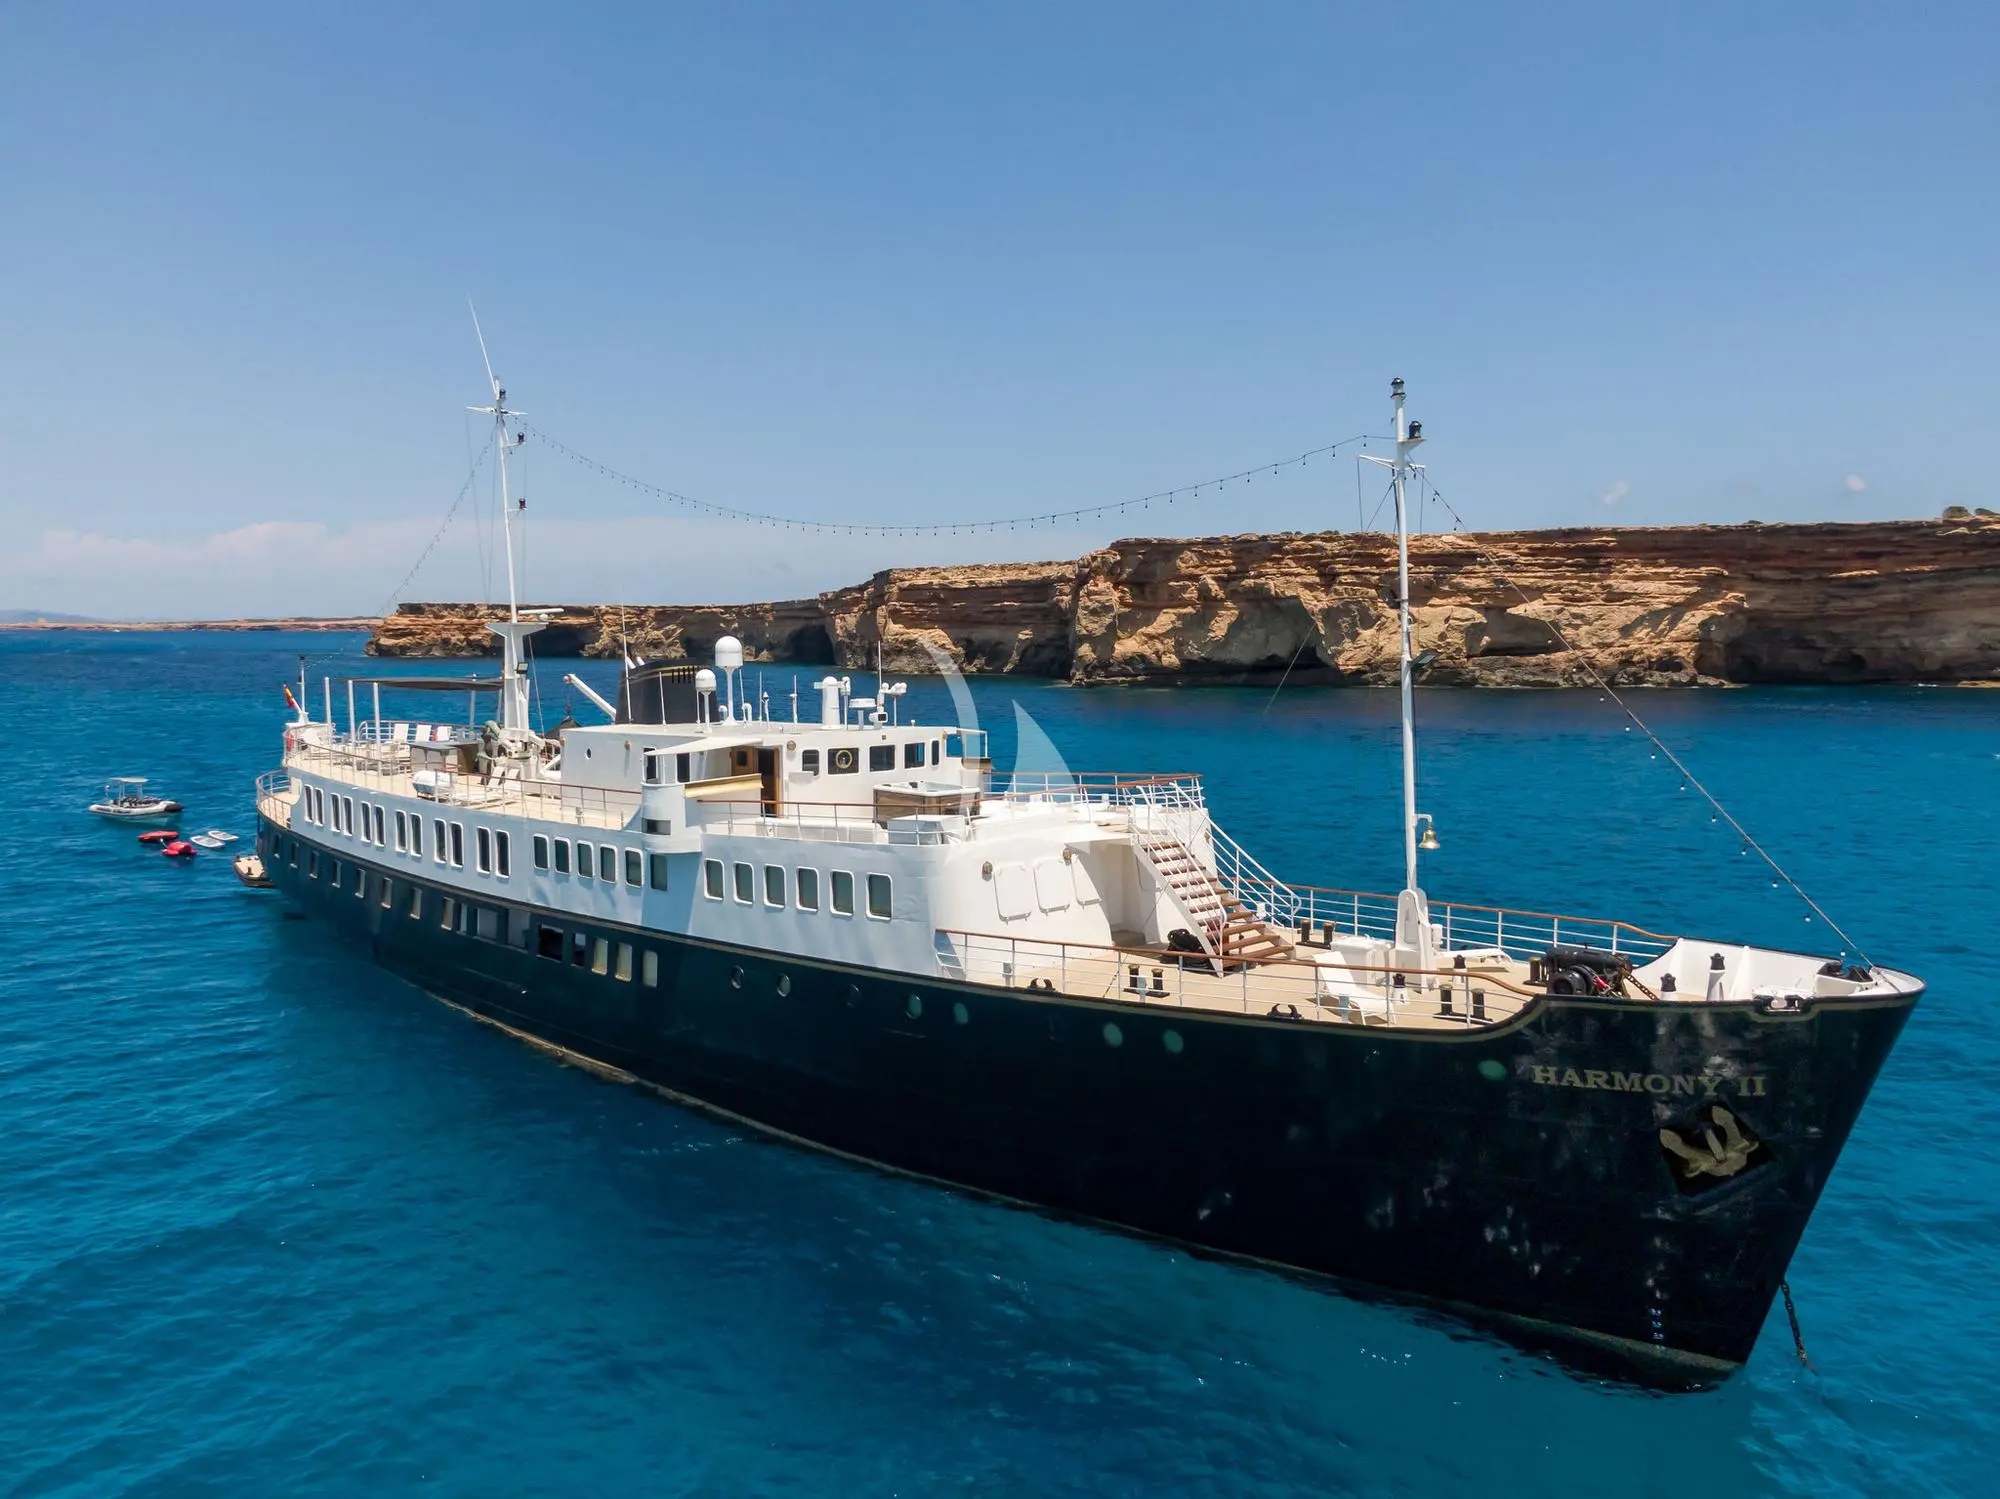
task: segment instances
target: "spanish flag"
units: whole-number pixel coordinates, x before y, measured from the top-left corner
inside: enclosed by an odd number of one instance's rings
[[[288,686],[284,686],[282,689],[287,706],[294,711],[298,711],[298,704]]]

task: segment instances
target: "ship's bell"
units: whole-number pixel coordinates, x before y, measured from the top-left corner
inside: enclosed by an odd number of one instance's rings
[[[1423,833],[1419,841],[1419,847],[1426,851],[1435,851],[1441,846],[1433,825],[1427,822]]]

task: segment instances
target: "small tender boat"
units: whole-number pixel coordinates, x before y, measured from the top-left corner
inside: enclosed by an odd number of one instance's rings
[[[210,828],[202,836],[214,840],[217,845],[237,841],[237,835],[218,828]]]
[[[127,819],[159,819],[183,811],[182,803],[148,794],[145,789],[148,780],[143,777],[118,777],[106,782],[103,800],[89,806],[88,810],[97,815]]]
[[[138,835],[138,841],[143,844],[163,844],[179,840],[181,834],[176,830],[152,830]]]
[[[196,853],[196,847],[189,841],[177,839],[163,845],[161,851],[164,856],[170,858],[192,858]]]
[[[232,862],[232,866],[239,880],[246,886],[252,888],[270,888],[273,882],[263,865],[261,858],[255,852],[238,855]]]
[[[212,833],[194,834],[187,840],[195,846],[204,850],[215,851],[225,847],[225,839],[216,836]]]

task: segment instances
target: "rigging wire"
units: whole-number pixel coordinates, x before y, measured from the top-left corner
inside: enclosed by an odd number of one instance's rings
[[[1155,502],[1167,505],[1239,482],[1248,484],[1257,474],[1278,475],[1284,470],[1323,456],[1329,459],[1345,448],[1377,439],[1371,434],[1359,434],[1310,450],[1296,457],[1258,464],[1235,473],[1126,500],[1057,511],[973,521],[945,522],[850,523],[821,521],[751,511],[705,501],[641,480],[570,448],[531,423],[519,423],[541,443],[583,467],[630,488],[701,514],[765,526],[829,534],[894,535],[952,535],[985,533],[1094,519],[1148,507]]]
[[[1754,852],[1775,877],[1791,890],[1844,944],[1872,968],[1873,962],[1862,945],[1850,936],[1777,861],[1606,680],[1589,658],[1572,643],[1551,619],[1536,617],[1591,680],[1651,744],[1656,755],[1664,758],[1680,775],[1685,786],[1692,788],[1707,802],[1714,815],[1735,831],[1746,851]],[[1462,517],[1425,474],[1420,481],[1454,521],[1454,531],[1464,536],[1498,580],[1532,608],[1533,601],[1503,568],[1493,554],[1467,531]]]

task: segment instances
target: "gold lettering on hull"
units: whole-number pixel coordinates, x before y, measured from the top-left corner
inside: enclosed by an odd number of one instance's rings
[[[1573,1088],[1578,1090],[1646,1094],[1656,1098],[1717,1097],[1726,1089],[1741,1097],[1767,1096],[1767,1078],[1759,1073],[1737,1077],[1717,1073],[1669,1074],[1574,1068],[1531,1064],[1525,1069],[1529,1081],[1540,1086]]]

